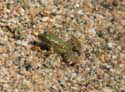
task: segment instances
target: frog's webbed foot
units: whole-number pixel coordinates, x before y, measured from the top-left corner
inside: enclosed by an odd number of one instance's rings
[[[75,63],[79,62],[79,56],[77,52],[68,52],[70,53],[66,53],[61,55],[64,62],[70,65],[73,64],[77,64]]]

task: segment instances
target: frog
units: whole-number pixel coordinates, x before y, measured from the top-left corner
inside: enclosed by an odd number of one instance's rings
[[[79,40],[74,36],[72,34],[72,38],[67,41],[64,41],[64,40],[60,38],[56,35],[54,33],[44,32],[45,33],[40,33],[38,36],[38,37],[41,41],[41,42],[47,46],[48,48],[52,48],[54,51],[55,52],[62,56],[63,61],[68,62],[69,64],[69,62],[71,63],[72,61],[76,61],[78,60],[81,53],[81,44]]]

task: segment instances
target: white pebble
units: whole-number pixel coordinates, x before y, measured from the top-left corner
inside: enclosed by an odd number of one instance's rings
[[[49,17],[43,17],[42,20],[44,22],[49,20]]]
[[[93,35],[97,34],[96,33],[96,32],[95,28],[92,28],[87,31],[89,32]]]
[[[113,47],[113,43],[110,42],[106,45],[110,48],[112,48]]]
[[[105,87],[104,89],[103,87],[103,92],[113,92],[111,88]]]
[[[75,8],[78,8],[80,6],[77,2],[75,5]]]
[[[83,15],[84,14],[82,10],[78,10],[78,12],[76,12],[80,15]]]

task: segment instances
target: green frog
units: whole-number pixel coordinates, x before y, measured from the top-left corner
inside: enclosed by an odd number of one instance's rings
[[[56,35],[52,33],[46,32],[43,33],[38,35],[39,39],[40,37],[41,42],[45,44],[48,48],[53,48],[53,50],[57,53],[62,56],[63,60],[67,62],[70,62],[78,60],[79,57],[81,53],[81,45],[78,39],[73,36],[72,37],[70,40],[66,41],[64,41],[64,40],[60,38]]]

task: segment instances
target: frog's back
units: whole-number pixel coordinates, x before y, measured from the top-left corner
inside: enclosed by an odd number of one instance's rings
[[[70,51],[71,49],[69,44],[63,40],[59,38],[54,34],[45,32],[45,33],[39,35],[42,41],[43,41],[48,44],[46,45],[50,45],[49,46],[54,48],[54,49],[60,53],[64,53]]]

